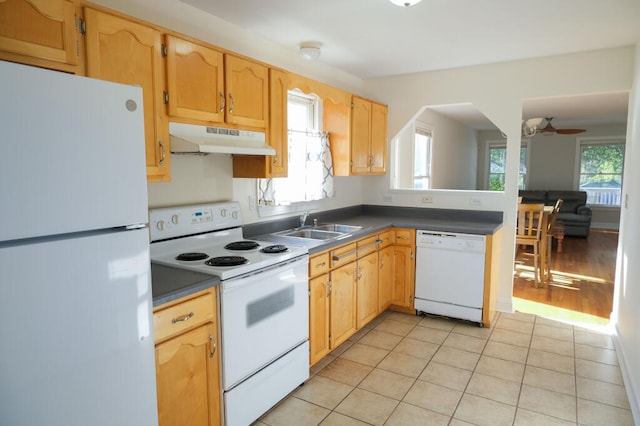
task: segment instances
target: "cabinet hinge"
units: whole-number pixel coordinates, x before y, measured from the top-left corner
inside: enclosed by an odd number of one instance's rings
[[[163,57],[167,57],[168,55],[167,45],[163,44],[161,46],[161,53]]]
[[[76,17],[76,27],[78,32],[83,35],[86,34],[86,20],[85,22],[82,18]]]
[[[169,102],[169,96],[167,91],[163,91],[163,100],[164,104],[168,104]]]

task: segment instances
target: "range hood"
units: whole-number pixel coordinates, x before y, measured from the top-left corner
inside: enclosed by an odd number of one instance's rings
[[[205,154],[210,153],[256,155],[275,155],[275,150],[266,143],[265,132],[259,132],[222,128],[172,122],[170,122],[169,127],[171,146],[171,153],[188,153]]]

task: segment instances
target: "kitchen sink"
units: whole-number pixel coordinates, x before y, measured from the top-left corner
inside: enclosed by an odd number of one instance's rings
[[[290,237],[305,238],[310,239],[325,240],[339,237],[345,234],[345,232],[337,232],[324,230],[312,229],[306,228],[308,229],[301,229],[280,233],[279,235]]]
[[[313,229],[330,231],[333,232],[345,233],[349,233],[361,230],[363,226],[357,226],[337,224],[321,224],[313,227]]]

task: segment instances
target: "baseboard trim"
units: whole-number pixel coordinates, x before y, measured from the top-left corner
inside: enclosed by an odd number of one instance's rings
[[[624,352],[623,347],[619,339],[619,331],[616,324],[615,331],[617,332],[612,336],[621,371],[627,396],[634,421],[634,423],[640,425],[640,401],[638,398],[638,393],[636,392],[635,385],[633,378],[629,373],[629,369]]]

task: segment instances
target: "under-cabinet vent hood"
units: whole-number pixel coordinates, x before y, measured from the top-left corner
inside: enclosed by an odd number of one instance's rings
[[[266,144],[265,132],[259,132],[222,128],[180,123],[170,122],[169,127],[172,153],[200,153],[202,154],[211,153],[255,155],[275,155],[275,150],[270,146]]]

